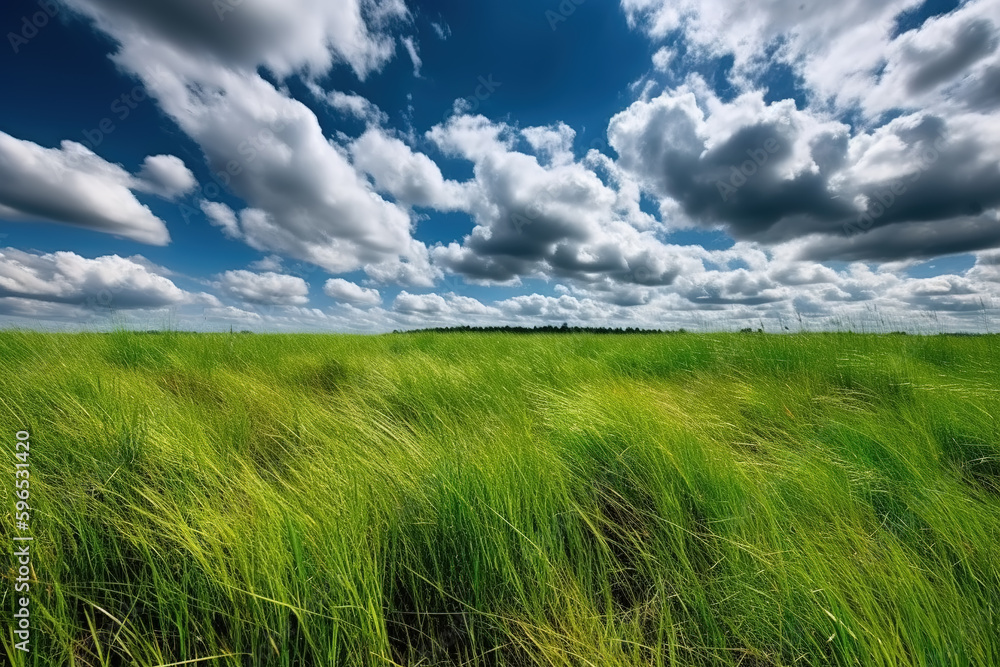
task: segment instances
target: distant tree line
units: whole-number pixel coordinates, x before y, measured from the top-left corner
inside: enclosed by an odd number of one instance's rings
[[[474,327],[466,325],[460,326],[427,328],[407,330],[394,330],[392,334],[435,333],[460,333],[464,332],[529,334],[540,333],[570,334],[577,333],[600,334],[683,334],[688,333],[686,329],[668,330],[648,329],[628,327],[624,328],[568,326],[565,322],[561,326],[547,325],[531,327],[507,326]],[[158,335],[175,334],[194,335],[205,334],[203,332],[172,329],[158,330],[146,330],[102,332],[109,335],[116,333],[125,333],[145,335]],[[921,334],[928,335],[969,337],[994,336],[999,334],[967,332],[940,332],[936,334]],[[765,334],[764,329],[748,327],[738,330],[742,334]],[[244,335],[257,333],[246,329],[238,331],[231,329],[230,334]],[[906,331],[893,331],[879,335],[903,336],[908,335]],[[829,333],[843,333],[854,334],[853,330],[825,332]]]
[[[577,333],[600,334],[661,334],[686,333],[686,329],[672,330],[646,329],[629,327],[623,328],[570,326],[565,322],[561,326],[545,325],[532,327],[514,326],[481,326],[475,327],[467,325],[459,326],[427,328],[402,331],[396,330],[392,333],[427,333],[431,332],[452,333],[468,332],[485,333],[550,334],[572,334]]]
[[[437,333],[503,333],[526,334],[572,334],[577,333],[600,334],[683,334],[688,333],[686,329],[682,328],[675,330],[648,329],[628,327],[591,327],[569,326],[565,322],[561,326],[545,325],[532,327],[514,326],[462,326],[440,327],[406,330],[394,330],[392,334]],[[944,336],[966,336],[977,337],[991,334],[967,332],[942,332],[935,335]],[[738,331],[742,334],[763,334],[767,333],[761,328],[746,327]],[[880,335],[904,336],[908,335],[906,331],[894,331]],[[826,333],[843,333],[854,334],[852,330]]]

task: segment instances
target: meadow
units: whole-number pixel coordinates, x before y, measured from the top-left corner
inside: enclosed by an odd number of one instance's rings
[[[13,648],[13,558],[3,561],[1,655],[12,665],[390,666],[394,665],[725,666],[843,665],[988,666],[1000,663],[1000,338],[850,334],[687,334],[637,335],[428,333],[357,336],[130,333],[49,334],[0,331],[0,431],[5,447],[5,506],[0,540],[10,553],[15,432],[31,432],[32,651],[25,655]]]

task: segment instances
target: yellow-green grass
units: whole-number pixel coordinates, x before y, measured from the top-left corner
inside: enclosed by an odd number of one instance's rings
[[[468,333],[361,336],[144,334],[46,334],[0,331],[0,424],[11,487],[15,432],[30,430],[33,555],[31,654],[13,649],[13,559],[4,569],[2,655],[14,665],[595,665],[1000,665],[1000,338],[834,334],[513,335]],[[11,545],[13,507],[9,491],[0,538]]]

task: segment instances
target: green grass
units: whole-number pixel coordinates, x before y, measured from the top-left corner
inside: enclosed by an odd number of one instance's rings
[[[31,430],[34,650],[24,661],[4,628],[0,653],[17,665],[395,665],[865,665],[1000,665],[1000,339],[839,334],[684,334],[639,336],[431,334],[373,336],[106,334],[58,335],[0,331],[0,432],[12,453],[15,431]],[[13,609],[12,570],[5,567],[1,606]],[[7,507],[0,537],[9,546],[12,518]]]

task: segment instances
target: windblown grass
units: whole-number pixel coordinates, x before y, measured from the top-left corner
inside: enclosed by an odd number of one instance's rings
[[[12,634],[3,630],[4,654],[17,665],[592,665],[1000,665],[1000,352],[997,337],[701,334],[641,336],[426,334],[371,337],[275,335],[113,334],[57,335],[2,331],[0,338],[0,429],[12,449],[14,431],[30,429],[35,579],[31,588],[35,643],[27,660],[13,649]],[[3,608],[12,608],[11,571],[4,567]],[[9,545],[10,515],[0,529]]]

